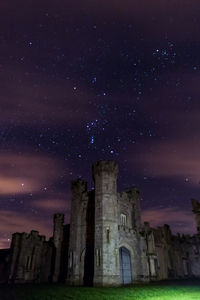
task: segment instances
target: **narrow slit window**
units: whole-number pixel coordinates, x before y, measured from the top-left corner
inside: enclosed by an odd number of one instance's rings
[[[108,244],[110,241],[110,227],[107,227],[106,230],[106,238]]]
[[[127,216],[125,214],[121,214],[120,217],[120,221],[122,226],[126,226],[127,222]]]
[[[69,267],[72,268],[73,268],[74,260],[74,255],[73,251],[70,252],[69,263]]]
[[[96,266],[99,267],[100,265],[100,259],[101,253],[101,249],[96,249]]]

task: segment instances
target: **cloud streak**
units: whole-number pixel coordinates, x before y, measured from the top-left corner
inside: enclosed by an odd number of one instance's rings
[[[4,195],[15,194],[22,194],[35,192],[39,192],[46,185],[52,184],[58,179],[59,173],[62,169],[59,161],[50,158],[42,155],[26,154],[21,155],[13,154],[6,154],[0,153],[0,194]]]
[[[46,124],[58,124],[62,125],[67,124],[79,126],[81,122],[85,121],[93,117],[95,113],[89,102],[94,95],[88,92],[82,87],[79,85],[74,84],[64,79],[51,79],[47,74],[45,75],[38,72],[30,73],[22,67],[15,66],[10,70],[5,73],[1,83],[0,110],[2,113],[0,123],[3,124],[14,123],[20,125],[32,125],[36,127]],[[30,63],[30,69],[34,67]],[[10,75],[14,72],[15,76]]]
[[[171,140],[170,142],[163,142],[156,143],[151,146],[152,151],[140,153],[140,157],[138,161],[138,168],[145,168],[146,172],[149,176],[157,177],[172,178],[178,178],[176,179],[199,187],[200,179],[199,171],[200,169],[200,157],[199,159],[200,144],[195,140],[189,138],[184,140],[176,141]]]
[[[55,196],[55,198],[39,199],[31,203],[33,206],[34,207],[39,208],[37,209],[42,209],[46,211],[50,211],[54,213],[59,212],[64,212],[69,211],[70,207],[69,206],[69,201],[68,203],[66,199],[67,199],[65,195],[64,195],[62,200]]]
[[[142,211],[142,219],[144,223],[145,221],[149,222],[151,227],[164,226],[162,225],[167,224],[171,226],[173,232],[176,233],[192,234],[196,233],[196,227],[194,217],[192,213],[193,212],[188,212],[178,207],[170,207],[166,208],[154,208]]]
[[[9,247],[12,234],[12,233],[17,232],[29,232],[32,230],[36,230],[40,232],[40,234],[45,235],[48,239],[52,234],[52,229],[53,225],[48,222],[38,218],[37,216],[29,215],[25,215],[25,214],[14,211],[6,210],[0,210],[0,221],[1,219],[0,235],[5,237],[0,239],[0,248],[4,248]]]

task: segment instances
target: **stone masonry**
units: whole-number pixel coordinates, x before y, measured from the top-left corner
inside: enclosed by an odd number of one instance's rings
[[[148,222],[141,224],[140,197],[140,192],[136,187],[132,187],[120,193],[117,190],[118,165],[112,161],[99,161],[93,165],[92,171],[95,187],[92,191],[87,191],[87,182],[81,179],[76,180],[72,182],[71,216],[70,224],[64,225],[64,216],[61,212],[54,215],[54,224],[53,237],[46,241],[45,237],[33,230],[30,234],[24,233],[15,233],[12,238],[11,249],[0,250],[0,281],[17,283],[34,282],[65,282],[70,285],[105,286],[117,286],[123,284],[133,284],[137,282],[141,282],[171,279],[200,277],[200,203],[196,200],[192,199],[192,206],[197,226],[197,233],[192,236],[179,234],[173,235],[168,224],[153,229]]]

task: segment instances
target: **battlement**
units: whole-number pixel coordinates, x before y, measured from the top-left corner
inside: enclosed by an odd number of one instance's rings
[[[12,234],[13,238],[13,240],[17,240],[19,239],[23,240],[30,239],[37,239],[41,241],[45,241],[46,239],[47,238],[43,235],[40,235],[38,231],[34,230],[33,230],[29,233],[24,233],[26,232],[20,233],[17,232]]]
[[[39,234],[39,232],[35,230],[32,230],[30,234],[31,235],[35,237],[37,237]]]
[[[55,213],[57,214],[54,214],[54,222],[58,222],[59,220],[60,223],[64,223],[64,214],[59,213]]]
[[[118,197],[119,201],[126,201],[134,203],[136,199],[137,200],[140,196],[140,191],[136,188],[132,188],[128,189],[118,194]]]
[[[97,163],[93,164],[92,168],[93,176],[94,178],[96,175],[101,176],[101,174],[106,173],[111,175],[112,174],[116,176],[118,175],[118,165],[113,161],[98,161]]]
[[[87,182],[79,178],[80,179],[75,180],[71,182],[71,186],[72,192],[79,193],[81,193],[79,194],[83,193],[87,191]]]
[[[127,194],[127,195],[130,201],[132,199],[134,200],[139,198],[140,196],[140,191],[139,189],[135,187],[132,187],[128,189],[124,192]]]

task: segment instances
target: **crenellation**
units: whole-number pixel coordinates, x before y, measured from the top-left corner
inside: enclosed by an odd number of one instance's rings
[[[96,176],[101,176],[103,172],[103,174],[111,174],[113,176],[117,177],[118,173],[118,165],[113,161],[102,161],[104,160],[94,163],[92,168],[93,174],[94,179],[95,177]]]
[[[36,237],[39,235],[39,232],[34,230],[32,230],[30,234],[31,236]]]
[[[79,179],[72,181],[71,185],[72,193],[80,194],[84,194],[82,193],[87,192],[87,182],[79,178]]]

